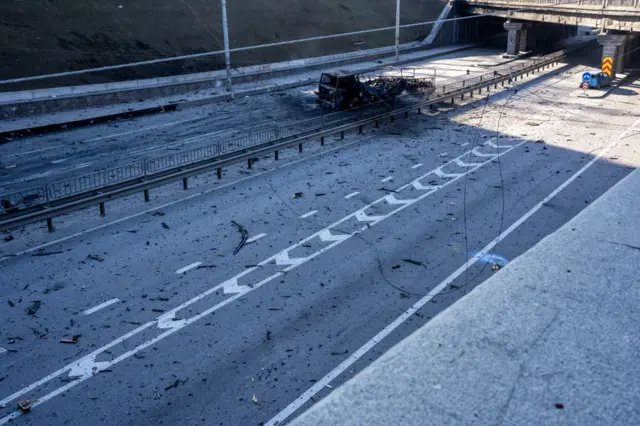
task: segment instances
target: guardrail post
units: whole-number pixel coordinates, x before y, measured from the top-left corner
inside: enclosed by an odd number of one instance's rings
[[[183,178],[183,188],[184,190],[188,190],[188,178]]]
[[[247,161],[248,167],[250,169],[252,169],[252,160],[250,157]]]
[[[103,202],[99,203],[100,216],[105,216],[106,212],[105,211],[105,204],[106,203]]]
[[[464,100],[464,94],[461,94],[460,97],[461,100]]]
[[[299,153],[302,153],[303,151],[303,144],[301,143],[299,143],[298,148]]]
[[[322,146],[326,145],[325,144],[325,140],[324,136],[320,138],[321,147]]]
[[[279,159],[279,152],[280,151],[276,150],[275,149],[274,156],[275,161],[278,161]]]
[[[46,219],[48,231],[50,232],[54,232],[55,230],[54,226],[53,225],[52,218],[48,218]]]
[[[363,127],[361,124],[358,129],[358,134],[362,134],[363,132]]]
[[[344,131],[341,131],[340,140],[344,140]]]
[[[421,114],[421,108],[418,108],[417,110],[417,114]]]
[[[405,110],[404,115],[405,120],[408,120],[409,114],[407,110],[406,112]]]
[[[217,177],[218,179],[222,179],[222,168],[217,168]]]
[[[501,86],[502,87],[504,87],[505,83],[504,79],[503,81],[502,79]]]
[[[151,201],[150,200],[150,196],[149,189],[145,189],[144,192],[144,198],[145,202]]]
[[[455,104],[455,100],[453,96],[451,99],[451,105],[454,105]]]
[[[379,120],[376,120],[375,123],[375,128],[379,128]]]
[[[395,119],[395,117],[393,116],[390,117],[390,122],[393,123]]]

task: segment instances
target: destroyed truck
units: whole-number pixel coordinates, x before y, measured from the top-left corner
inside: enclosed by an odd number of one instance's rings
[[[415,70],[412,76],[407,76],[406,70],[400,70],[400,76],[384,75],[366,77],[346,71],[335,71],[322,73],[317,92],[317,102],[336,110],[345,110],[381,102],[391,101],[404,94],[419,94],[426,97],[435,91],[434,77],[415,77]]]

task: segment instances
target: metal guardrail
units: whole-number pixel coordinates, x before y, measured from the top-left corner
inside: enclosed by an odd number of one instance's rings
[[[188,178],[217,169],[219,178],[223,167],[248,160],[249,168],[254,157],[272,152],[284,149],[301,143],[311,138],[321,137],[357,128],[361,131],[362,126],[403,113],[407,116],[410,110],[431,105],[488,87],[502,83],[557,62],[567,54],[567,49],[543,57],[496,71],[438,87],[431,96],[407,106],[380,113],[375,111],[354,118],[335,113],[272,130],[267,130],[256,134],[186,151],[168,155],[43,186],[0,196],[0,230],[10,229],[46,219],[49,229],[53,230],[52,218],[67,213],[94,205],[100,204],[100,212],[104,215],[104,203],[110,200],[143,191],[147,201],[150,195],[147,190],[183,179],[185,189]],[[310,125],[315,120],[315,127]]]

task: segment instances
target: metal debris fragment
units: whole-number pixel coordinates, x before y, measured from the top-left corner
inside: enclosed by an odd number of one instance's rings
[[[419,266],[423,266],[423,264],[422,262],[411,259],[403,259],[403,261],[409,263]]]
[[[236,226],[238,230],[241,234],[241,240],[239,244],[234,250],[233,254],[235,255],[243,248],[247,241],[248,237],[248,232],[246,228],[236,222],[236,221],[232,220],[231,223],[235,226]]]
[[[301,192],[297,192],[293,194],[292,198],[294,199],[298,198],[302,198],[304,194]]]
[[[68,339],[64,338],[60,340],[61,343],[70,344],[77,344],[78,340],[81,336],[82,335],[75,335],[70,339]]]
[[[25,413],[29,412],[32,407],[32,405],[38,401],[37,399],[33,399],[29,400],[23,400],[18,402],[17,404],[20,410],[24,413]]]
[[[165,222],[162,222],[161,225],[163,228],[168,230],[169,229],[170,229],[169,225]]]
[[[258,400],[255,394],[252,397],[252,401],[254,404],[258,404]]]
[[[97,261],[99,262],[103,262],[104,260],[104,259],[98,256],[94,255],[88,255],[87,258],[89,260]]]
[[[30,306],[27,308],[26,313],[29,315],[34,316],[40,308],[41,306],[41,301],[37,300],[36,301],[32,301]]]

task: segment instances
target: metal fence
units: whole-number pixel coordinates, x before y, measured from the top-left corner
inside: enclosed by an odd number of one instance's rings
[[[298,135],[311,133],[361,120],[380,113],[380,106],[390,111],[394,108],[387,103],[381,102],[373,108],[358,109],[354,111],[344,111],[325,114],[319,117],[288,124],[272,129],[268,129],[230,140],[216,142],[209,145],[145,160],[144,161],[48,184],[7,194],[0,195],[0,215],[36,205],[45,205],[49,202],[100,189],[116,184],[138,178],[142,178],[179,167],[213,159],[221,155],[231,153],[268,142]],[[566,52],[562,51],[494,72],[450,83],[437,88],[430,97],[440,97],[464,88],[472,87],[485,82],[491,81],[497,77],[516,73],[528,67],[564,56]],[[415,96],[409,99],[415,100]]]

